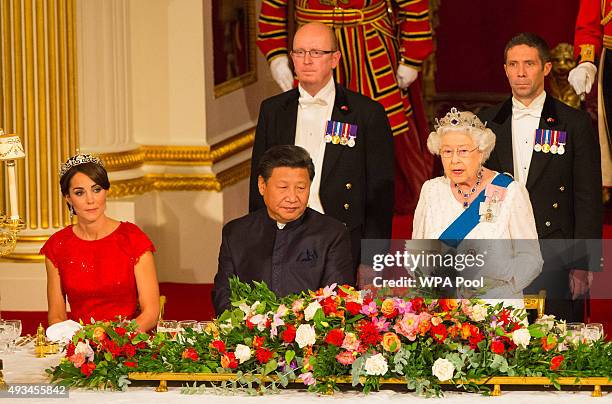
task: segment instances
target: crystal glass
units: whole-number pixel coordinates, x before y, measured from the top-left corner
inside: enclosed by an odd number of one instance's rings
[[[590,342],[596,341],[604,337],[604,331],[603,324],[599,323],[588,323],[583,330],[583,335],[586,340]]]
[[[5,320],[5,322],[12,325],[13,327],[12,337],[10,341],[9,340],[8,351],[11,352],[15,352],[15,348],[16,340],[21,336],[22,330],[22,324],[21,320],[17,319],[13,320]]]
[[[199,332],[204,332],[211,322],[212,321],[200,321],[199,323],[198,321],[198,326]]]
[[[6,322],[7,321],[0,320],[0,353],[4,352],[8,352],[8,344],[12,339],[14,332],[14,325]]]
[[[566,330],[567,340],[571,345],[576,345],[583,340],[583,330],[585,326],[584,323],[578,322],[573,323],[567,323]]]
[[[193,330],[194,331],[198,331],[197,328],[197,324],[198,324],[196,320],[183,320],[178,322],[179,327],[181,332],[184,331],[189,328]]]
[[[159,333],[163,332],[168,333],[174,338],[179,330],[179,326],[177,321],[173,320],[163,320],[159,322],[158,323],[157,328],[157,332]]]

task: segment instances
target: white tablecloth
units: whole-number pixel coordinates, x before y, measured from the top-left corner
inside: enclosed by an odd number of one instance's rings
[[[502,391],[502,395],[497,397],[486,397],[479,394],[450,391],[445,393],[445,398],[422,398],[413,393],[385,390],[367,395],[353,391],[338,393],[332,396],[320,396],[301,390],[291,389],[282,391],[278,394],[253,397],[244,395],[235,396],[207,394],[203,395],[186,395],[180,393],[180,387],[169,386],[169,391],[164,393],[156,393],[153,387],[138,386],[129,388],[127,392],[95,391],[72,389],[69,393],[69,400],[58,398],[38,398],[0,399],[1,402],[60,404],[68,402],[81,402],[89,404],[142,403],[150,404],[155,403],[205,402],[209,404],[226,404],[232,400],[237,400],[241,404],[285,404],[290,400],[292,404],[328,403],[339,404],[392,404],[421,403],[434,404],[438,403],[451,404],[459,403],[474,404],[486,402],[494,404],[511,403],[534,403],[553,404],[590,402],[595,403],[605,403],[612,402],[612,393],[604,390],[602,398],[591,397],[591,389],[586,387],[580,391]],[[58,363],[62,355],[58,354],[41,359],[34,357],[34,346],[30,345],[13,354],[0,354],[0,359],[4,360],[4,374],[6,383],[48,383],[49,379],[43,370]]]

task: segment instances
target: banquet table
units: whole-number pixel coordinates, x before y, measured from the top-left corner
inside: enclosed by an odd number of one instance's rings
[[[612,392],[609,387],[603,388],[603,397],[591,397],[591,388],[585,387],[581,390],[557,391],[552,388],[541,388],[537,391],[510,391],[504,389],[502,395],[497,397],[488,397],[480,394],[445,390],[443,398],[428,398],[420,397],[413,392],[392,390],[383,385],[381,391],[367,395],[356,391],[346,391],[338,392],[331,396],[321,396],[311,393],[300,387],[282,390],[277,394],[270,394],[259,396],[217,394],[191,395],[181,393],[181,384],[170,385],[167,392],[156,392],[153,384],[145,385],[135,382],[126,392],[114,391],[94,391],[74,388],[69,390],[69,399],[54,397],[7,398],[0,394],[0,402],[37,403],[49,404],[54,403],[81,402],[90,404],[101,403],[165,403],[198,402],[206,401],[207,404],[225,404],[230,400],[235,400],[240,404],[283,404],[290,400],[295,404],[319,403],[348,404],[405,404],[407,399],[412,403],[467,403],[471,404],[484,403],[538,403],[555,404],[583,402],[601,403],[612,402]],[[59,363],[62,353],[40,358],[35,358],[33,345],[29,344],[10,354],[0,353],[4,366],[4,381],[10,385],[35,383],[40,384],[49,383],[49,379],[44,370]]]

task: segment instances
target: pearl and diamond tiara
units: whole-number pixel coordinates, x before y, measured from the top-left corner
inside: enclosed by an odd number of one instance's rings
[[[104,165],[101,159],[97,157],[93,156],[89,154],[77,154],[77,155],[70,157],[65,163],[61,165],[59,172],[60,179],[67,172],[72,168],[79,165],[87,163],[93,163],[98,165],[104,168]]]

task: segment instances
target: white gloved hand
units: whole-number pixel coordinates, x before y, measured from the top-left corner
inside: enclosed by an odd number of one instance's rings
[[[293,86],[294,80],[293,73],[289,66],[289,62],[288,57],[283,55],[278,57],[274,59],[270,62],[270,68],[272,76],[283,92],[290,90]]]
[[[417,79],[418,75],[418,70],[414,68],[401,64],[398,67],[397,74],[396,74],[398,85],[401,89],[406,89]]]
[[[66,343],[69,342],[72,337],[76,332],[82,328],[80,324],[72,320],[67,320],[62,322],[54,324],[48,327],[46,331],[46,335],[49,340],[53,342],[62,342]]]
[[[597,72],[597,67],[593,63],[589,62],[582,62],[578,66],[571,70],[568,76],[568,81],[578,95],[586,94],[590,92],[596,76]]]

